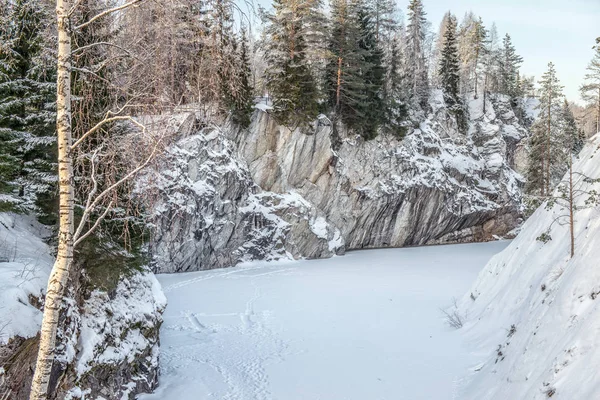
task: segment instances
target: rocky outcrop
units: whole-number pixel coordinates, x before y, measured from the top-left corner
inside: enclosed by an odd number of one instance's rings
[[[468,132],[461,133],[445,107],[441,93],[433,93],[430,116],[402,140],[383,135],[367,142],[343,129],[339,129],[340,144],[332,145],[332,124],[322,116],[311,129],[292,129],[279,125],[266,110],[257,111],[249,130],[241,131],[225,125],[220,128],[208,128],[182,139],[171,148],[157,175],[143,182],[152,182],[158,194],[155,209],[154,269],[161,272],[185,271],[230,266],[242,261],[257,259],[326,257],[351,249],[487,240],[506,234],[520,223],[522,178],[513,170],[516,148],[528,132],[518,122],[506,98],[498,97],[488,101],[484,108],[481,99],[470,102],[470,120]]]
[[[154,275],[146,268],[133,268],[125,272],[115,274],[115,266],[103,265],[103,275],[116,274],[114,286],[109,288],[95,288],[91,278],[84,273],[71,277],[68,293],[63,306],[65,311],[61,315],[58,343],[50,384],[53,399],[91,399],[102,398],[108,400],[134,399],[137,394],[151,391],[158,385],[158,358],[159,330],[166,301],[159,284]],[[43,295],[53,261],[50,247],[42,240],[51,232],[31,217],[9,213],[0,213],[0,235],[6,243],[10,243],[10,254],[6,253],[0,263],[0,399],[27,400],[37,354]],[[0,251],[8,249],[2,245]]]

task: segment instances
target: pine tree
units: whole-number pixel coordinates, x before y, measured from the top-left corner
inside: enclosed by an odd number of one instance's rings
[[[363,100],[359,104],[361,109],[360,113],[365,117],[358,123],[356,127],[362,136],[366,139],[373,139],[377,134],[378,129],[383,120],[384,114],[382,95],[385,72],[383,64],[383,53],[378,44],[377,37],[377,28],[373,19],[372,15],[365,2],[359,2],[358,15],[360,31],[360,36],[359,45],[363,58],[361,68],[361,76],[364,82],[364,89]],[[379,21],[380,27],[381,30],[382,21]]]
[[[467,122],[466,115],[460,94],[460,64],[457,43],[457,19],[450,14],[445,31],[443,48],[441,54],[441,58],[439,66],[439,73],[444,99],[450,113],[455,117],[460,130],[466,131],[467,127]]]
[[[450,11],[449,11],[444,14],[438,30],[438,35],[436,39],[431,61],[435,67],[431,75],[431,86],[438,88],[442,87],[441,86],[441,78],[439,74],[439,67],[442,55],[442,52],[445,45],[446,40],[445,38],[448,25],[450,18],[454,17]]]
[[[396,35],[391,39],[391,49],[385,62],[386,72],[383,87],[382,97],[385,113],[383,117],[383,126],[386,132],[401,138],[405,135],[406,130],[405,121],[407,118],[408,111],[406,103],[405,88],[403,70],[404,55],[403,46],[403,27],[400,27]]]
[[[375,34],[375,39],[378,45],[383,49],[389,46],[391,48],[390,40],[394,37],[398,27],[397,12],[396,5],[394,0],[371,0],[369,5],[371,10],[374,27],[373,27]]]
[[[253,89],[250,82],[251,74],[248,45],[246,34],[246,29],[242,25],[241,32],[241,36],[239,42],[238,67],[236,70],[237,77],[236,81],[240,86],[237,98],[229,98],[231,103],[230,107],[233,121],[237,124],[244,128],[250,126],[250,118],[253,108]]]
[[[265,53],[267,64],[265,79],[269,93],[272,97],[276,115],[284,123],[301,124],[306,123],[315,118],[318,112],[318,101],[319,97],[316,79],[307,63],[307,31],[310,26],[309,21],[316,12],[319,5],[318,1],[282,0],[274,0],[274,13],[265,16],[268,23],[266,30],[266,39],[267,47]]]
[[[428,71],[425,54],[426,28],[427,21],[425,17],[426,14],[421,0],[411,0],[408,7],[408,23],[406,39],[406,52],[405,63],[406,83],[408,87],[408,97],[413,106],[423,109],[427,108],[429,92]]]
[[[483,93],[483,112],[486,113],[487,101],[489,92],[497,92],[498,88],[499,73],[498,52],[498,35],[496,25],[494,23],[488,33],[485,44],[485,50],[483,54],[482,61],[483,85],[482,89]]]
[[[7,23],[1,28],[0,69],[0,208],[9,208],[25,211],[37,211],[45,216],[52,211],[40,208],[42,199],[53,197],[56,178],[56,165],[53,161],[55,142],[55,113],[52,105],[55,95],[54,71],[49,61],[48,48],[44,34],[51,17],[50,11],[45,8],[43,4],[35,0],[19,0],[2,4],[3,16]]]
[[[488,32],[483,23],[482,19],[480,17],[475,25],[475,28],[473,32],[473,46],[474,58],[473,62],[474,68],[474,74],[473,78],[474,82],[474,97],[478,98],[479,89],[478,84],[480,76],[478,73],[480,64],[483,64],[484,59],[487,55],[488,45]]]
[[[474,88],[474,83],[473,79],[474,73],[474,58],[475,60],[473,42],[477,28],[478,19],[473,12],[467,12],[464,16],[458,28],[457,39],[458,37],[458,48],[460,64],[460,93],[466,99],[468,94],[473,92]]]
[[[596,41],[596,46],[594,46],[595,52],[594,56],[587,68],[588,73],[585,76],[585,82],[580,89],[582,99],[586,101],[594,104],[596,116],[596,132],[600,132],[600,37]]]
[[[563,103],[559,117],[559,119],[562,125],[562,136],[565,144],[562,147],[566,154],[578,155],[584,144],[584,137],[582,131],[578,127],[569,102],[565,99]]]
[[[566,136],[562,119],[564,100],[560,83],[557,77],[553,63],[549,63],[547,71],[539,82],[540,88],[539,104],[537,108],[539,112],[539,117],[532,128],[534,135],[530,148],[529,164],[530,170],[528,178],[530,191],[537,192],[542,196],[549,196],[556,180],[560,178],[564,172],[565,158],[565,144],[571,140]]]
[[[516,50],[512,44],[511,36],[507,33],[503,40],[503,46],[499,60],[499,73],[500,77],[499,86],[499,93],[507,95],[514,101],[517,97],[517,87],[519,71],[520,66],[523,61],[522,57],[516,54]]]
[[[335,118],[339,118],[347,127],[357,132],[366,139],[370,139],[376,136],[377,132],[385,117],[384,102],[384,78],[386,71],[383,65],[383,53],[376,40],[376,27],[372,13],[364,1],[333,0],[331,4],[330,41],[328,46],[330,55],[326,71],[328,84],[327,88],[329,103],[334,113]]]
[[[456,18],[450,14],[445,31],[444,40],[439,67],[439,73],[442,89],[444,93],[444,97],[447,105],[452,106],[460,102],[459,83],[460,78],[459,75],[460,65],[458,55],[456,32]]]

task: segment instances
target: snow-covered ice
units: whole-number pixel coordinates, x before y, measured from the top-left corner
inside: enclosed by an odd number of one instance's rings
[[[145,400],[259,399],[354,400],[380,399],[435,400],[454,399],[461,387],[461,378],[475,361],[463,345],[461,334],[446,325],[440,310],[465,291],[491,256],[506,247],[508,242],[362,251],[324,260],[247,264],[237,268],[180,274],[158,275],[169,301],[161,333],[161,359],[162,375],[157,393],[139,397]]]

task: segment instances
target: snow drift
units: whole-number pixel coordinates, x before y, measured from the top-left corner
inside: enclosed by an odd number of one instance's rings
[[[600,258],[600,208],[585,206],[586,194],[578,199],[578,206],[583,208],[575,212],[575,255],[570,259],[570,243],[569,226],[551,223],[566,210],[556,203],[552,208],[540,207],[525,223],[521,232],[508,248],[493,258],[482,271],[472,288],[462,301],[462,310],[468,316],[467,331],[476,348],[485,356],[482,364],[478,365],[465,388],[463,398],[486,400],[532,400],[549,398],[571,400],[600,398],[600,382],[597,377],[600,363],[600,269],[596,263]],[[591,178],[600,178],[600,135],[596,135],[585,146],[574,165],[574,170]],[[576,174],[575,188],[588,192],[600,190],[600,183],[586,182],[582,175]],[[535,239],[550,229],[548,233],[552,239],[546,243]]]

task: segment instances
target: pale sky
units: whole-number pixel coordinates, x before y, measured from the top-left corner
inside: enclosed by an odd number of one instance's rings
[[[437,30],[445,12],[449,10],[461,20],[465,12],[472,11],[483,19],[485,25],[489,27],[495,21],[500,38],[506,33],[510,34],[517,51],[524,59],[521,71],[527,75],[534,75],[537,81],[547,68],[548,61],[554,62],[559,78],[564,86],[564,93],[570,101],[581,102],[578,88],[582,84],[586,68],[593,55],[592,47],[595,42],[595,38],[600,36],[600,0],[423,0],[428,19],[432,24],[433,29]],[[398,7],[405,15],[409,0],[397,0]],[[271,3],[269,0],[258,0],[258,3],[269,8]]]
[[[484,23],[488,28],[495,21],[500,38],[506,33],[510,34],[517,51],[524,59],[521,71],[527,75],[534,75],[537,81],[547,68],[548,62],[552,61],[556,66],[558,76],[564,86],[564,92],[569,101],[581,102],[578,88],[582,84],[586,68],[593,55],[592,47],[595,43],[595,38],[600,36],[600,0],[423,0],[428,19],[436,31],[445,12],[449,10],[461,20],[466,11],[472,11],[483,19]],[[404,13],[410,0],[398,0],[398,5]]]

